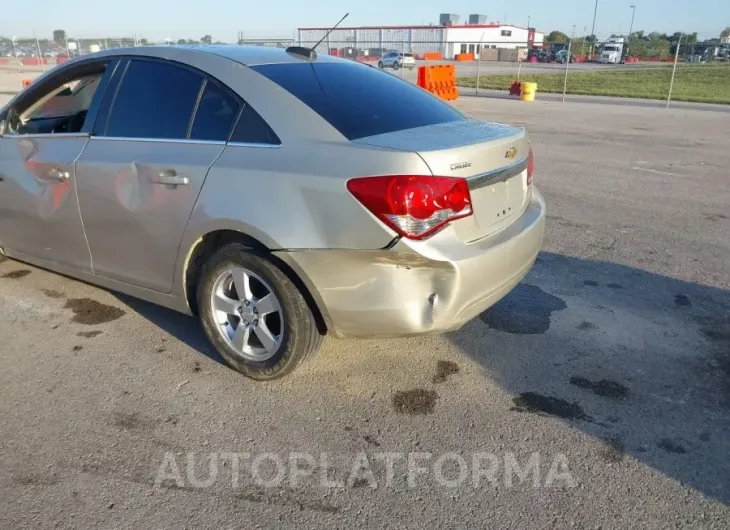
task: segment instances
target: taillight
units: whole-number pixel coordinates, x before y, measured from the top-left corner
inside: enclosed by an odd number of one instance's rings
[[[534,163],[534,157],[532,148],[530,148],[528,157],[527,176],[527,184],[528,186],[533,183]]]
[[[462,178],[424,176],[396,175],[392,176],[365,177],[352,179],[347,182],[347,188],[354,197],[379,219],[402,236],[412,239],[423,239],[431,235],[449,222],[472,214],[471,198],[466,180]]]

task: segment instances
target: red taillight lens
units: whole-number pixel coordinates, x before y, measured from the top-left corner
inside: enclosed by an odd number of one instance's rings
[[[527,178],[527,184],[528,186],[533,183],[534,163],[534,157],[532,148],[531,147],[528,155]]]
[[[379,219],[402,236],[412,239],[423,239],[431,235],[449,222],[472,214],[471,200],[467,182],[462,178],[401,175],[389,176],[365,177],[352,179],[347,182],[347,188],[354,197]]]

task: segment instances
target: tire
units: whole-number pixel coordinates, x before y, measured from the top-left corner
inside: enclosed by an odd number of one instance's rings
[[[200,320],[205,333],[212,345],[231,368],[254,380],[264,381],[284,377],[317,352],[323,340],[323,335],[319,332],[315,316],[298,288],[267,253],[254,250],[241,243],[230,243],[217,250],[203,266],[196,293]],[[221,289],[234,289],[233,277],[228,284],[227,273],[232,270],[245,271],[248,277],[248,296],[239,297],[234,290],[222,294]],[[219,310],[220,304],[214,305],[214,296],[217,301],[238,302],[238,298],[252,298],[245,309],[239,308],[240,315],[225,317],[233,312]],[[235,332],[243,322],[250,322],[249,330],[247,344],[252,345],[247,353],[233,345],[239,336]],[[265,289],[274,296],[276,310],[266,313],[256,314],[256,304],[264,298]],[[264,341],[257,339],[264,335],[269,344],[276,344],[267,349]],[[258,355],[253,353],[259,345],[266,351]]]
[[[392,66],[393,70],[398,70],[400,66],[398,62],[396,61],[395,60]]]
[[[381,60],[378,64],[378,68],[382,70],[384,67],[383,63]]]

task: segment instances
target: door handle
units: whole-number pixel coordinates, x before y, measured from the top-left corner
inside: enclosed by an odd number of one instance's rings
[[[70,177],[70,173],[68,172],[61,171],[61,169],[57,167],[52,167],[49,173],[51,177],[60,181],[64,181],[69,179]]]
[[[165,170],[160,173],[156,181],[157,184],[173,186],[185,185],[189,184],[189,178],[178,175],[175,170]]]

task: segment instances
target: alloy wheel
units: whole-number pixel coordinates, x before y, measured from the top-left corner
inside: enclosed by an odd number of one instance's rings
[[[271,287],[258,275],[243,267],[233,267],[222,272],[214,282],[211,298],[211,306],[214,320],[217,328],[222,337],[236,353],[245,359],[258,362],[264,361],[272,357],[281,346],[284,322],[281,305]]]

